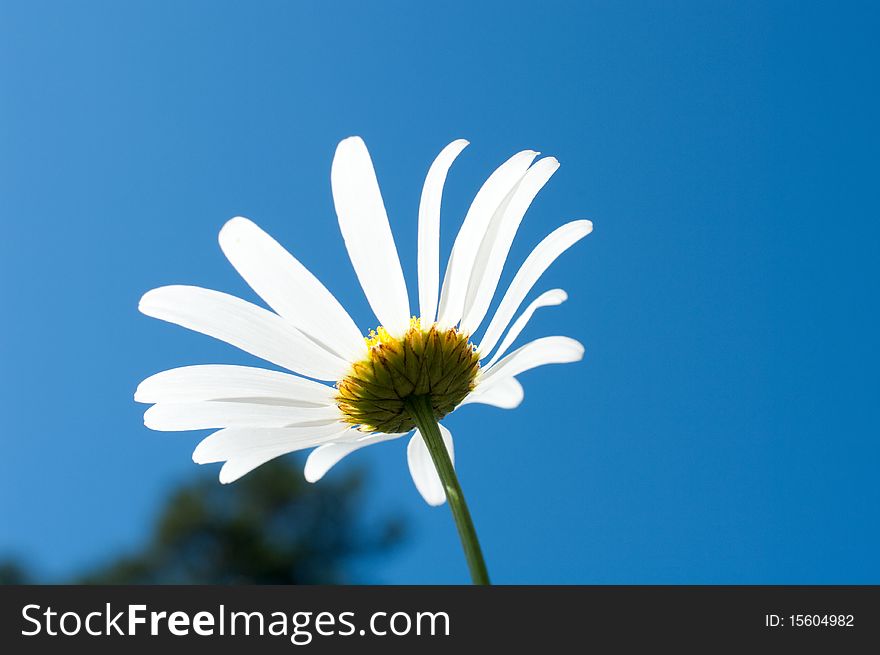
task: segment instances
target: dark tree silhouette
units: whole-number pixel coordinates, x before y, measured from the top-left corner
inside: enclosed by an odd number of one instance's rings
[[[385,519],[378,529],[365,527],[359,519],[363,474],[355,471],[342,478],[333,476],[314,486],[303,479],[300,459],[285,457],[268,463],[231,485],[220,485],[212,473],[173,492],[160,515],[149,540],[142,549],[89,573],[72,582],[90,584],[331,584],[352,582],[348,564],[353,557],[381,552],[396,545],[402,537],[402,524],[396,519]],[[26,572],[12,561],[0,564],[0,582],[12,584],[29,582]]]
[[[28,584],[30,580],[28,573],[19,563],[10,559],[0,561],[0,585],[5,585]]]

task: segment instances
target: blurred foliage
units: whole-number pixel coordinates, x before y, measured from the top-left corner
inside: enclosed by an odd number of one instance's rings
[[[71,581],[83,584],[334,584],[353,582],[349,572],[349,561],[358,556],[379,554],[398,544],[402,537],[401,521],[385,518],[378,528],[367,528],[360,523],[363,474],[357,471],[341,478],[336,475],[313,486],[304,480],[299,459],[286,457],[269,462],[231,485],[220,485],[212,475],[183,486],[172,493],[143,548]],[[19,584],[29,582],[27,573],[13,563],[0,563],[0,583]]]
[[[31,582],[30,577],[22,566],[18,563],[12,560],[0,561],[0,585],[4,585],[27,584]]]

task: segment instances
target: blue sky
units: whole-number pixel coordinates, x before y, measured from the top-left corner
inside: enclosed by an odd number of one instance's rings
[[[359,133],[371,149],[405,271],[414,283],[416,214],[422,179],[434,155],[454,137],[472,141],[449,174],[441,226],[444,257],[473,194],[493,167],[521,148],[557,155],[563,166],[525,216],[503,282],[542,237],[567,220],[590,218],[595,232],[552,266],[535,292],[561,285],[571,297],[562,307],[539,311],[523,337],[569,334],[587,346],[584,362],[524,373],[526,400],[516,412],[468,406],[447,421],[457,439],[458,468],[494,579],[506,583],[877,583],[880,579],[878,358],[877,9],[868,3],[670,2],[468,3],[168,2],[4,2],[0,7],[0,359],[0,441],[0,552],[22,557],[45,576],[64,575],[139,543],[169,489],[197,472],[189,457],[199,433],[151,433],[131,395],[138,381],[155,371],[189,363],[254,363],[228,346],[137,314],[141,293],[167,283],[199,284],[255,299],[218,250],[216,232],[232,215],[247,215],[287,246],[329,286],[366,330],[374,321],[343,249],[329,190],[330,161],[337,141]],[[388,583],[464,583],[468,578],[448,509],[427,508],[408,479],[403,440],[364,450],[339,467],[370,466],[369,507],[404,514],[411,522],[410,543],[386,558],[361,563],[363,579]]]

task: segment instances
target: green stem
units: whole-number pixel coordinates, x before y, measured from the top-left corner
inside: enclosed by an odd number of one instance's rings
[[[429,396],[411,396],[405,403],[424,440],[443,485],[458,531],[473,583],[480,585],[490,585],[488,574],[474,526],[454,468],[443,440],[434,414]]]

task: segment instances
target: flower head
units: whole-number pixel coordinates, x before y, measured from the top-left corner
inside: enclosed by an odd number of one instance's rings
[[[475,196],[455,240],[441,286],[439,259],[439,228],[442,191],[449,168],[468,142],[456,140],[441,152],[428,171],[419,206],[418,253],[419,315],[412,317],[403,273],[370,157],[362,139],[354,136],[339,143],[331,171],[331,184],[341,232],[352,263],[379,325],[365,336],[329,290],[292,255],[247,218],[232,218],[220,232],[220,247],[236,269],[272,311],[223,293],[193,286],[167,286],[145,293],[138,308],[145,314],[212,336],[291,372],[227,365],[188,366],[158,373],[140,384],[134,399],[154,405],[145,413],[145,425],[158,430],[220,429],[201,441],[192,455],[197,463],[224,462],[219,480],[230,483],[265,462],[289,452],[313,448],[304,468],[307,479],[315,482],[343,457],[365,446],[407,435],[417,424],[409,409],[413,397],[425,398],[438,421],[463,404],[478,403],[513,409],[523,400],[523,390],[515,376],[540,365],[578,361],[584,353],[580,343],[557,335],[534,340],[506,354],[537,308],[561,304],[568,297],[560,288],[547,291],[531,302],[515,321],[511,320],[544,271],[563,252],[591,231],[591,223],[582,219],[563,225],[539,243],[520,267],[479,340],[475,340],[492,301],[515,234],[530,203],[559,166],[556,160],[528,150],[515,154],[492,173]],[[409,467],[416,486],[428,504],[443,504],[445,493],[424,442],[416,428],[407,450]],[[454,453],[451,434],[440,426],[450,456]]]
[[[353,363],[350,373],[337,384],[338,393],[336,399],[345,421],[367,432],[401,433],[413,430],[417,425],[404,404],[410,396],[429,396],[435,419],[441,419],[458,406],[474,389],[479,367],[479,358],[473,345],[456,328],[440,329],[436,324],[424,331],[418,319],[413,319],[407,332],[400,338],[391,337],[381,326],[367,338],[368,354],[363,360]]]

